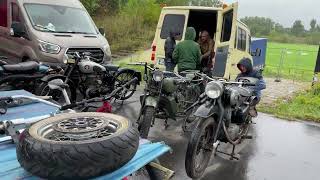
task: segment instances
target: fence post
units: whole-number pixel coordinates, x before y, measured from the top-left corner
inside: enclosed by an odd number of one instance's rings
[[[287,54],[287,49],[282,49],[281,52],[279,64],[278,68],[278,72],[276,77],[275,82],[281,82],[281,72],[282,68],[285,55],[286,52]]]

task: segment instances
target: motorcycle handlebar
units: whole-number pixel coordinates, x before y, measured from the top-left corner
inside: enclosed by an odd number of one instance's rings
[[[63,106],[60,109],[61,111],[74,108],[75,107],[79,107],[77,106],[83,105],[87,103],[98,102],[106,101],[111,99],[113,97],[120,91],[124,89],[125,87],[130,85],[138,81],[138,79],[137,77],[129,81],[120,87],[119,87],[113,91],[108,95],[100,98],[91,98],[93,99],[84,100],[80,102],[78,102]]]

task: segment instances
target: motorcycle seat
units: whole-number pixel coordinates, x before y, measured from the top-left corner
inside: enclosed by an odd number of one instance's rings
[[[119,67],[118,65],[106,64],[104,65],[103,65],[106,69],[108,71],[118,71]]]
[[[39,68],[39,64],[37,62],[33,61],[27,61],[29,62],[24,62],[16,64],[9,65],[5,65],[1,66],[3,67],[5,71],[12,73],[32,73],[38,71]]]

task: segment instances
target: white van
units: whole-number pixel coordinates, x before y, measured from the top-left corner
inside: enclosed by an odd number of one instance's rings
[[[66,59],[66,54],[70,54],[74,52],[90,52],[92,57],[96,58],[96,61],[100,63],[109,63],[111,59],[110,47],[104,35],[104,30],[97,28],[90,16],[79,0],[0,0],[0,55],[4,56],[8,56],[8,63],[16,63],[20,61],[24,61],[33,60],[51,65],[63,63]]]
[[[179,40],[184,40],[185,32],[187,27],[194,27],[197,32],[197,40],[200,31],[207,30],[215,42],[216,61],[214,67],[214,76],[218,77],[222,77],[227,79],[235,77],[239,72],[236,65],[241,58],[246,57],[252,59],[250,52],[250,46],[251,38],[250,31],[246,25],[238,20],[237,21],[238,3],[234,3],[230,5],[226,5],[222,8],[191,6],[185,6],[163,7],[158,23],[152,47],[152,51],[151,60],[156,61],[161,61],[165,58],[164,47],[165,41],[169,35],[169,32],[173,29],[181,35]]]

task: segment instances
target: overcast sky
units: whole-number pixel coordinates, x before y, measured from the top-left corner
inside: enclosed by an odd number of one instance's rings
[[[294,21],[298,19],[302,20],[303,24],[304,24],[306,29],[310,29],[310,22],[313,18],[317,19],[318,24],[320,24],[320,0],[300,0],[302,1],[296,0],[238,0],[239,4],[239,14],[240,18],[247,16],[259,16],[272,18],[276,22],[280,23],[286,27],[291,27]],[[233,2],[236,0],[225,0],[225,2]]]

